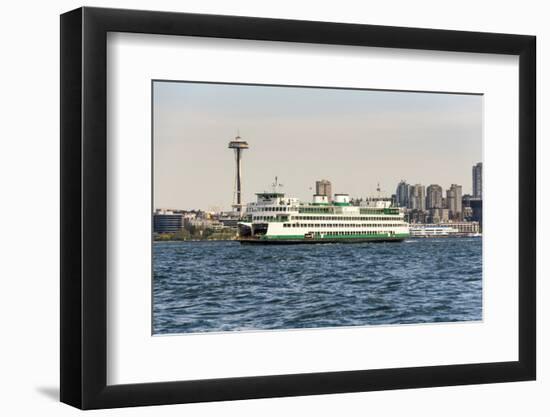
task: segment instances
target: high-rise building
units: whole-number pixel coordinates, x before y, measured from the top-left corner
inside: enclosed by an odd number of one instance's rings
[[[449,190],[446,191],[446,195],[447,207],[449,210],[449,217],[454,220],[460,220],[462,213],[462,185],[452,184]]]
[[[420,184],[410,185],[409,201],[408,208],[414,210],[425,211],[425,187]]]
[[[332,191],[331,182],[323,179],[319,181],[316,181],[316,194],[320,196],[326,196],[330,202],[331,200],[332,202]]]
[[[475,221],[479,222],[480,226],[481,230],[482,229],[483,219],[482,215],[483,210],[482,207],[483,203],[482,199],[472,199],[470,200],[470,204],[472,211],[472,220]]]
[[[438,209],[443,207],[442,203],[443,197],[443,192],[442,187],[436,184],[432,184],[427,187],[426,192],[426,209]]]
[[[480,199],[482,199],[482,162],[478,163],[472,167],[472,184],[473,198]]]
[[[399,207],[408,207],[409,202],[410,186],[411,185],[407,184],[405,180],[401,180],[398,185],[396,191],[395,196],[396,194],[396,205]]]

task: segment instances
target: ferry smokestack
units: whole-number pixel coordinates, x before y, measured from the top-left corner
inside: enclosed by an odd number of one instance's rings
[[[242,200],[241,168],[241,163],[242,153],[250,147],[246,141],[242,140],[240,136],[236,136],[235,139],[229,142],[228,148],[233,149],[235,153],[236,166],[235,177],[235,183],[234,194],[233,207],[238,211],[240,216],[242,216],[243,207]]]

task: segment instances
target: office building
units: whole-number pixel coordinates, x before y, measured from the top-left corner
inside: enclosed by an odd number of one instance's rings
[[[483,215],[482,217],[483,208],[482,199],[471,199],[470,201],[470,205],[472,212],[471,220],[478,222],[481,230],[483,226]]]
[[[396,191],[395,195],[396,197],[396,205],[399,207],[408,207],[409,202],[410,186],[411,185],[407,184],[405,180],[401,180],[398,185]]]
[[[332,189],[331,182],[323,179],[324,180],[316,181],[316,194],[320,196],[326,196],[330,202],[331,200],[332,202]]]
[[[482,199],[482,163],[480,162],[478,163],[472,167],[472,183],[473,197],[478,199]]]
[[[426,206],[425,205],[425,187],[420,184],[417,184],[410,186],[409,200],[408,209],[414,210],[425,211]]]
[[[427,187],[426,192],[426,209],[439,209],[443,207],[442,203],[443,197],[443,192],[442,187],[436,184],[432,184]]]
[[[449,210],[449,218],[453,220],[460,220],[462,216],[462,185],[452,184],[449,190],[446,191],[446,195],[447,207]]]
[[[171,211],[159,210],[153,214],[153,231],[156,233],[175,233],[181,231],[183,228],[184,223],[183,218],[183,214],[179,213],[175,213]]]

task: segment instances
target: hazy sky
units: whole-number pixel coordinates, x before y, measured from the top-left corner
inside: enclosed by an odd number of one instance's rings
[[[155,82],[153,91],[154,133],[154,208],[190,209],[229,209],[233,201],[235,166],[233,150],[228,149],[228,142],[239,133],[251,148],[243,153],[243,202],[255,201],[254,193],[270,189],[276,175],[284,186],[280,189],[288,195],[310,201],[316,180],[327,179],[332,182],[333,192],[348,193],[353,197],[375,196],[378,181],[384,195],[391,196],[401,178],[412,184],[440,184],[445,190],[452,183],[462,184],[464,193],[471,193],[471,167],[482,160],[482,96],[358,90],[211,84],[179,82]]]

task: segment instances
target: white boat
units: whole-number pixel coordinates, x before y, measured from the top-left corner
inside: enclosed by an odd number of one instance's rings
[[[405,222],[403,209],[391,206],[391,202],[386,199],[370,199],[357,205],[352,205],[348,194],[336,194],[333,202],[323,195],[314,195],[312,203],[301,203],[298,199],[285,197],[284,193],[276,192],[257,193],[257,202],[247,204],[243,218],[238,224],[239,235],[238,240],[244,243],[316,243],[390,241],[400,241],[409,237],[409,224]]]

